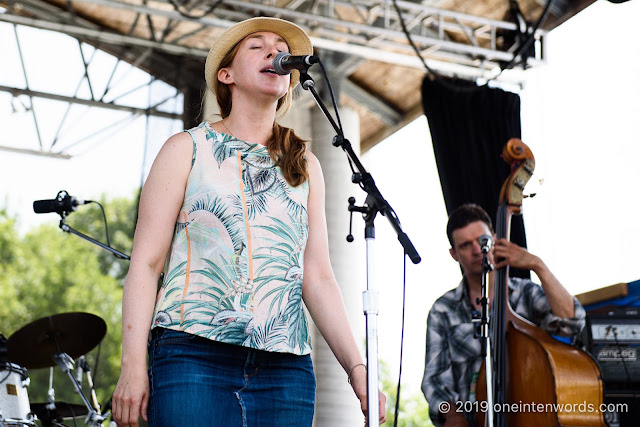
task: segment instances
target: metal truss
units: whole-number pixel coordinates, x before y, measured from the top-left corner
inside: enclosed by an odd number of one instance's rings
[[[35,18],[26,18],[8,13],[0,14],[0,21],[15,23],[64,32],[71,35],[89,37],[107,43],[150,47],[162,52],[186,56],[205,57],[207,52],[203,49],[192,48],[180,42],[185,36],[172,40],[158,40],[153,34],[163,32],[181,22],[197,23],[201,27],[187,35],[192,36],[213,28],[226,28],[243,19],[259,15],[277,16],[296,22],[311,33],[314,46],[376,60],[411,67],[422,68],[423,64],[410,46],[392,2],[388,0],[301,0],[281,1],[271,0],[253,1],[225,0],[211,11],[213,1],[187,0],[179,5],[175,0],[144,1],[140,0],[69,0],[68,5],[91,4],[123,11],[133,11],[152,25],[152,18],[165,18],[166,28],[151,28],[147,38],[110,32],[79,24],[71,12],[63,24],[53,22],[33,9],[44,3],[34,0],[20,1],[21,8],[26,7]],[[499,62],[513,61],[516,46],[500,47],[499,36],[511,33],[515,36],[519,30],[515,23],[489,19],[442,9],[415,2],[397,1],[402,16],[411,37],[424,58],[432,61],[434,70],[448,66],[458,75],[466,72],[472,76],[486,76],[485,70],[493,70]],[[529,67],[543,61],[544,48],[539,48],[537,54],[527,59]],[[546,32],[539,29],[534,36],[540,44],[544,43]]]
[[[500,37],[515,38],[519,31],[515,23],[494,20],[437,8],[420,2],[397,1],[407,30],[421,57],[417,56],[404,33],[399,16],[390,0],[264,0],[254,1],[224,0],[67,0],[66,10],[41,0],[0,0],[0,23],[21,25],[64,33],[76,38],[82,56],[82,42],[104,49],[135,66],[143,64],[149,69],[161,70],[162,78],[176,68],[175,57],[191,58],[200,63],[207,56],[207,50],[185,43],[189,37],[207,37],[213,28],[226,28],[243,19],[263,15],[280,17],[297,23],[310,33],[314,46],[327,53],[346,58],[342,68],[352,68],[367,59],[409,67],[424,69],[424,59],[431,70],[470,79],[489,79],[499,74],[500,64],[522,60],[513,56],[518,46],[501,46]],[[72,104],[129,111],[132,116],[143,115],[182,119],[180,113],[159,111],[157,104],[142,108],[120,105],[117,98],[106,101],[110,86],[101,95],[91,91],[90,99],[31,90],[22,63],[26,87],[20,88],[0,84],[0,90],[11,93],[14,99],[25,96],[32,107],[34,97],[57,100]],[[79,16],[75,9],[88,4],[135,15],[135,19],[126,33],[119,33]],[[350,97],[363,102],[388,125],[397,124],[400,114],[348,81],[343,88]],[[59,148],[60,126],[52,141],[44,141],[40,133],[37,115],[33,108],[27,107],[32,113],[38,139],[38,147],[30,152],[64,157],[69,155]],[[534,36],[537,47],[534,54],[526,59],[526,67],[534,66],[544,61],[546,32],[539,29]],[[182,90],[190,84],[183,82],[199,80],[199,68],[197,76],[184,69],[183,75],[169,82]],[[78,88],[83,84],[92,87],[90,71],[91,58],[83,58],[84,74]],[[173,30],[183,23],[198,24],[187,33]],[[139,22],[146,22],[149,31],[135,31]],[[16,147],[0,147],[14,151]],[[181,91],[177,90],[173,96],[179,96]]]
[[[181,104],[178,109],[169,107],[171,101],[181,98],[181,92],[175,89],[161,100],[150,103],[145,107],[128,105],[120,100],[136,91],[152,85],[157,80],[150,76],[147,81],[125,91],[115,89],[119,84],[126,83],[127,75],[116,77],[116,71],[122,64],[120,58],[115,62],[111,70],[99,69],[100,74],[109,76],[109,80],[103,89],[98,89],[94,81],[96,69],[92,67],[96,52],[88,57],[79,39],[77,44],[79,61],[74,67],[82,67],[83,71],[77,83],[73,94],[61,94],[55,92],[55,88],[45,91],[32,90],[25,62],[29,53],[23,49],[20,35],[14,23],[13,28],[14,39],[18,54],[18,59],[23,87],[15,87],[0,83],[0,91],[11,94],[11,108],[14,113],[25,113],[31,116],[37,141],[27,146],[16,146],[0,145],[0,150],[65,159],[73,157],[67,150],[72,147],[77,148],[83,144],[83,140],[108,135],[114,131],[127,125],[138,117],[158,117],[176,120],[183,120]],[[65,128],[73,127],[73,120],[71,112],[73,104],[92,108],[98,108],[130,113],[112,123],[101,123],[92,129],[91,134],[76,141],[69,141],[65,136]],[[35,98],[62,102],[64,112],[55,132],[42,132],[43,117],[34,103]],[[33,70],[33,72],[46,73],[50,70]],[[11,44],[11,40],[3,40],[3,43]],[[59,14],[50,16],[60,18]],[[18,17],[17,15],[5,15],[7,16]],[[64,64],[69,67],[75,64]],[[3,58],[4,62],[11,58]]]

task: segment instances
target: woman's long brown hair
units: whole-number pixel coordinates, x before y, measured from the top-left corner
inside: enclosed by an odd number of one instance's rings
[[[305,155],[307,141],[301,138],[291,129],[283,126],[274,121],[272,136],[267,143],[267,148],[271,158],[280,167],[285,180],[294,188],[308,180],[309,174]],[[231,91],[228,86],[217,79],[217,69],[214,77],[217,102],[220,108],[220,114],[223,119],[230,115],[232,107]],[[291,85],[286,94],[278,100],[277,111],[280,118],[287,112],[291,105],[292,93]],[[221,61],[219,69],[229,66],[237,54],[240,43],[239,41]]]

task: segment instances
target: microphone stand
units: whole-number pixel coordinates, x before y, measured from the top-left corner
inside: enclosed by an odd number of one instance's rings
[[[59,224],[59,228],[68,233],[73,234],[86,240],[110,252],[118,258],[125,260],[130,260],[130,256],[116,250],[78,231],[66,224],[65,219],[65,212],[60,213],[61,219]]]
[[[365,169],[355,153],[351,145],[335,122],[314,88],[315,83],[306,71],[300,71],[300,80],[302,88],[309,91],[324,114],[336,132],[332,144],[343,149],[352,163],[356,166],[358,172],[354,173],[352,177],[352,182],[359,184],[368,195],[363,206],[355,206],[350,200],[349,209],[351,216],[354,211],[362,213],[365,223],[367,289],[363,294],[363,309],[366,319],[367,394],[367,415],[366,419],[368,427],[379,427],[378,371],[377,318],[378,311],[377,294],[374,289],[373,274],[373,245],[375,237],[374,221],[378,212],[387,217],[397,235],[406,255],[411,259],[414,264],[420,263],[421,259],[406,233],[402,230],[398,217],[387,201],[383,198],[372,177]]]
[[[494,427],[493,416],[493,369],[491,351],[491,343],[489,337],[489,317],[488,312],[489,298],[488,273],[494,269],[488,258],[489,246],[482,249],[483,256],[482,263],[482,297],[479,301],[481,305],[481,317],[480,321],[481,329],[481,333],[480,337],[481,343],[481,354],[485,357],[486,391],[487,399],[486,426]]]

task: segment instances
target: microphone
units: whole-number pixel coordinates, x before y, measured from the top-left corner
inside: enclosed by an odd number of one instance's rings
[[[311,65],[319,62],[319,58],[313,55],[293,56],[286,52],[280,52],[275,57],[273,61],[273,68],[276,73],[280,75],[285,75],[289,74],[294,70],[306,71]]]
[[[482,253],[487,254],[493,244],[493,240],[491,236],[489,235],[482,235],[482,236],[478,238],[478,242],[481,248]]]
[[[82,200],[69,195],[66,191],[62,190],[58,194],[55,199],[39,200],[33,202],[33,211],[38,214],[55,212],[61,215],[70,213],[77,210],[77,206],[92,203],[92,200]]]

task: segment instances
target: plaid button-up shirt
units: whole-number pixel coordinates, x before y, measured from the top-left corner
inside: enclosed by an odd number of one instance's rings
[[[422,383],[422,390],[429,404],[429,415],[436,426],[442,425],[442,420],[439,413],[439,404],[443,402],[454,402],[450,409],[463,408],[464,402],[475,402],[475,383],[482,361],[480,340],[474,338],[474,330],[477,324],[472,323],[472,317],[479,317],[479,313],[471,306],[464,278],[458,287],[447,292],[434,303],[429,313],[427,323],[425,372]],[[579,333],[585,325],[585,311],[581,304],[574,298],[575,317],[571,319],[557,317],[552,313],[546,296],[541,286],[528,279],[510,278],[509,285],[509,302],[514,311],[554,335],[573,336]],[[475,412],[464,412],[471,426],[475,426]]]

